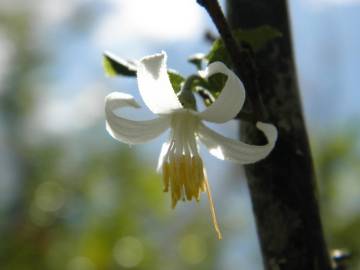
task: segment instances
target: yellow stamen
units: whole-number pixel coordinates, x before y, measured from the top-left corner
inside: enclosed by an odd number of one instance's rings
[[[181,176],[183,184],[184,190],[186,197],[186,199],[190,201],[192,197],[191,188],[190,172],[191,168],[188,163],[188,160],[185,155],[182,155],[180,160],[181,164],[180,171],[181,169]]]
[[[194,156],[193,158],[192,156],[191,162],[192,168],[191,166],[192,174],[192,178],[195,188],[193,192],[193,196],[198,202],[200,198],[200,192],[203,191],[203,185],[204,179],[203,170],[203,166],[201,158],[198,156]]]
[[[170,187],[171,197],[171,204],[172,208],[175,208],[177,203],[180,199],[185,200],[185,198],[190,201],[194,198],[197,201],[199,201],[201,192],[207,192],[207,194],[210,206],[211,217],[218,239],[222,239],[222,235],[217,220],[215,210],[210,188],[201,158],[198,156],[182,155],[180,156],[173,156],[169,158],[169,162],[164,162],[162,168],[163,174],[164,192],[168,192]]]
[[[176,204],[180,197],[180,189],[179,178],[177,172],[177,165],[174,159],[170,159],[170,186],[172,201],[172,208],[175,208]]]

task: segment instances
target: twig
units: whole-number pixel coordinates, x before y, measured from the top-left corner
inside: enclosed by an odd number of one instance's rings
[[[204,7],[208,13],[215,25],[218,30],[232,61],[233,66],[234,70],[237,75],[245,80],[245,85],[247,86],[248,92],[247,92],[251,101],[253,110],[255,115],[258,120],[266,120],[267,114],[261,101],[260,91],[258,82],[255,62],[245,50],[241,51],[234,37],[217,0],[197,0],[198,4]]]

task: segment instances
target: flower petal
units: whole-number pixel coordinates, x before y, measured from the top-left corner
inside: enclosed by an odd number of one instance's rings
[[[160,153],[158,161],[157,170],[159,172],[160,172],[165,159],[169,150],[170,144],[170,142],[166,142],[164,143],[163,143]]]
[[[202,143],[206,146],[211,154],[218,158],[222,160],[231,160],[241,164],[246,164],[253,163],[260,160],[265,158],[271,151],[274,147],[275,143],[277,139],[277,131],[276,127],[271,124],[261,123],[263,122],[258,122],[256,125],[265,135],[268,141],[267,145],[258,146],[260,145],[251,145],[244,143],[240,141],[234,140],[223,136],[210,129],[201,123],[199,127],[199,138]]]
[[[131,107],[138,108],[140,107],[131,95],[125,93],[115,92],[108,95],[105,100],[106,128],[110,135],[114,138],[122,142],[130,144],[134,144],[143,143],[155,138],[165,131],[169,127],[170,123],[170,118],[165,116],[159,117],[155,119],[151,120],[143,121],[136,121],[130,120],[117,116],[114,112],[114,110],[124,107]]]
[[[138,66],[137,75],[138,85],[140,93],[145,103],[152,112],[156,114],[165,114],[177,109],[181,109],[182,106],[177,97],[173,89],[167,73],[166,61],[167,57],[166,53],[162,51],[162,53],[149,56],[143,58],[140,62]]]
[[[234,118],[238,114],[242,107],[244,103],[245,99],[245,89],[243,84],[233,71],[229,69],[221,62],[214,62],[209,65],[205,71],[200,71],[199,73],[201,77],[207,78],[216,73],[222,73],[227,75],[227,80],[224,87],[215,102],[202,112],[199,113],[199,116],[204,120],[212,122],[221,123],[226,122]]]

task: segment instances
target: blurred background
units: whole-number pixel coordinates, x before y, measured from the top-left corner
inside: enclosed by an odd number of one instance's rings
[[[187,75],[196,71],[186,60],[189,55],[208,51],[210,46],[203,38],[206,30],[216,32],[204,11],[191,0],[1,0],[0,5],[0,270],[40,270],[165,269],[242,269],[261,270],[261,261],[247,189],[241,168],[230,163],[218,161],[203,151],[224,240],[217,241],[210,219],[207,199],[204,194],[200,203],[180,203],[175,212],[170,209],[169,194],[163,194],[161,180],[155,169],[161,144],[167,137],[167,133],[149,144],[130,147],[113,140],[105,131],[103,107],[105,95],[115,90],[129,92],[142,104],[137,91],[136,80],[124,78],[106,78],[102,68],[102,52],[108,49],[124,58],[135,59],[164,50],[169,54],[169,67]],[[321,206],[329,248],[346,248],[352,252],[353,269],[360,269],[359,257],[360,243],[360,155],[359,88],[360,0],[292,0],[290,7],[295,51],[302,98],[317,171]],[[215,127],[222,133],[237,138],[237,122]],[[144,108],[138,112],[128,111],[126,115],[136,118],[151,118],[151,114]]]

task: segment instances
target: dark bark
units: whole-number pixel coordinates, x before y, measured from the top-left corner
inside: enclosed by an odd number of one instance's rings
[[[265,120],[276,125],[280,134],[275,148],[268,158],[262,161],[245,167],[257,228],[265,269],[274,270],[327,270],[331,269],[330,261],[323,234],[318,205],[314,170],[300,100],[291,43],[291,34],[288,19],[287,5],[285,0],[227,0],[229,22],[233,28],[254,28],[265,24],[270,25],[281,31],[283,36],[273,41],[261,52],[254,56],[257,72],[258,88],[265,112]],[[242,124],[242,133],[247,141],[261,143],[261,137],[251,124]],[[245,84],[253,84],[253,78],[242,74],[241,78]],[[247,87],[247,91],[253,91]]]

